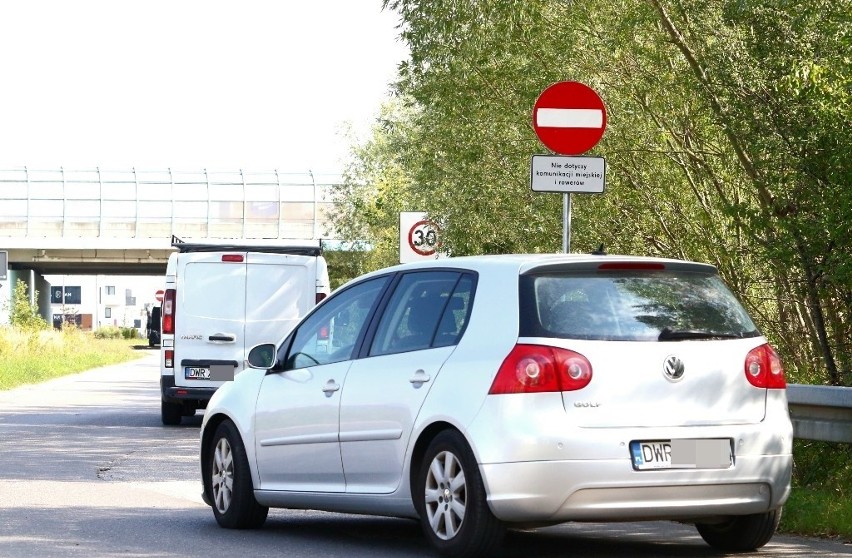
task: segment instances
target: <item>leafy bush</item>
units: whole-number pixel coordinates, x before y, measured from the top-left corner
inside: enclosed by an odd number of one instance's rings
[[[98,329],[94,334],[95,337],[99,339],[117,339],[122,338],[122,330],[116,326],[106,326]]]
[[[29,302],[28,289],[27,284],[23,281],[19,279],[16,284],[9,303],[7,305],[9,313],[11,325],[22,330],[30,331],[47,329],[49,325],[39,314],[38,306]],[[34,298],[38,297],[38,291],[34,291]]]
[[[132,327],[121,327],[120,329],[122,339],[136,339],[141,337],[137,329]]]

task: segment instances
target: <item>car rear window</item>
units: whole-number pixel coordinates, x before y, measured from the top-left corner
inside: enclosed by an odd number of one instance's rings
[[[620,272],[586,272],[582,273],[554,272],[526,274],[520,277],[521,336],[634,341],[664,341],[752,337],[760,334],[742,306],[716,274],[676,271],[624,271]]]

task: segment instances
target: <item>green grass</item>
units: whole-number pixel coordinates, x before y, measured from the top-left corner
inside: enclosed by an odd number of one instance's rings
[[[133,349],[135,345],[147,344],[143,339],[97,339],[93,334],[73,329],[55,330],[23,331],[3,326],[0,330],[0,390],[6,390],[26,384],[32,384],[106,365],[121,363],[141,357],[144,353]]]
[[[795,440],[793,449],[795,467],[792,493],[785,506],[780,527],[782,532],[821,537],[836,537],[846,541],[852,541],[852,444],[820,442],[804,440]]]
[[[852,541],[852,503],[839,488],[794,487],[790,497],[785,506],[779,531],[787,533],[809,536],[839,538],[846,541]]]

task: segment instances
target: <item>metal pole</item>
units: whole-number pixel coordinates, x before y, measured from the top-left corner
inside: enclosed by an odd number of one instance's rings
[[[570,253],[571,229],[571,193],[563,193],[563,242],[562,247],[565,254]]]
[[[317,216],[318,218],[317,209],[317,184],[312,170],[309,170],[313,186],[313,239],[317,239],[318,237]]]

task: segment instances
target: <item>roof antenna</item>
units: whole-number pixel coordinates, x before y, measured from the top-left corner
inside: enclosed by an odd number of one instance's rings
[[[606,255],[606,251],[602,242],[597,249],[590,254],[594,255]]]

